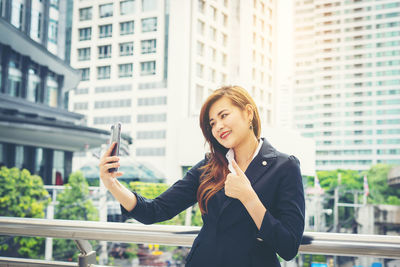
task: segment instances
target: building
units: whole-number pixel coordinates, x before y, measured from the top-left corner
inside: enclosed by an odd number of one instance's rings
[[[71,95],[70,110],[87,115],[88,125],[108,129],[113,122],[122,121],[123,131],[134,139],[132,154],[138,161],[147,162],[164,172],[170,181],[180,178],[185,165],[192,166],[204,156],[202,135],[181,138],[194,127],[200,132],[198,117],[202,103],[211,91],[225,84],[238,84],[247,89],[255,99],[260,108],[262,120],[269,125],[274,123],[274,77],[275,1],[256,0],[252,1],[224,0],[217,1],[205,0],[188,1],[182,0],[168,0],[80,1],[74,0],[73,15],[71,65],[81,71],[82,81]],[[190,162],[183,155],[192,154]],[[189,139],[192,145],[182,141]]]
[[[364,170],[377,163],[400,164],[400,49],[400,36],[399,31],[400,5],[399,1],[375,1],[353,0],[327,2],[314,0],[296,0],[294,8],[294,32],[295,36],[294,51],[294,71],[295,105],[294,118],[295,128],[301,131],[303,136],[313,138],[316,142],[316,166],[318,170],[328,170],[340,168],[360,170]]]
[[[83,115],[66,111],[66,105],[68,100],[65,96],[67,91],[75,88],[79,81],[79,73],[64,62],[66,36],[64,31],[66,20],[66,1],[10,0],[1,0],[0,5],[0,82],[1,86],[0,97],[0,164],[10,167],[26,168],[32,173],[41,175],[45,184],[55,184],[56,176],[65,179],[71,173],[73,152],[83,150],[88,147],[96,147],[107,141],[108,131],[85,127]]]

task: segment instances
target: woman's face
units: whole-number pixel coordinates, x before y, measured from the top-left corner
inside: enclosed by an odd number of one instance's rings
[[[232,104],[231,100],[226,97],[222,97],[211,105],[209,112],[210,123],[212,134],[219,143],[226,148],[234,148],[244,140],[250,137],[253,132],[249,129],[250,123],[252,119],[252,113],[251,109],[242,110],[238,107]]]

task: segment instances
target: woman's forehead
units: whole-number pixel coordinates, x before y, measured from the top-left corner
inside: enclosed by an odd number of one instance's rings
[[[218,112],[222,109],[227,108],[232,108],[234,106],[229,98],[225,97],[223,97],[219,99],[211,105],[209,112],[211,114],[215,112],[219,113]]]

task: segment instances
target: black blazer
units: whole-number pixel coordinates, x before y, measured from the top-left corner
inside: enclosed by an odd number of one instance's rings
[[[285,260],[290,260],[296,256],[301,242],[304,229],[304,222],[305,204],[302,180],[298,158],[278,152],[266,140],[262,139],[263,143],[258,155],[252,160],[245,173],[251,182],[252,186],[267,210],[259,231],[250,215],[240,201],[226,196],[223,189],[211,198],[208,203],[208,213],[202,215],[203,225],[193,244],[190,252],[187,257],[187,267],[215,267],[280,266],[276,253]],[[153,200],[145,198],[134,192],[138,200],[137,205],[130,213],[121,206],[123,217],[131,217],[145,224],[151,224],[172,218],[176,215],[197,202],[196,196],[201,172],[198,168],[205,164],[207,159],[203,159],[187,172],[183,179],[178,181],[162,194]]]

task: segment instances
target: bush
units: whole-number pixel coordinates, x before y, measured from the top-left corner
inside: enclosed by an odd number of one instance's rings
[[[10,169],[3,166],[0,170],[0,216],[35,218],[44,218],[45,214],[45,210],[50,201],[48,193],[44,187],[41,177],[32,174],[26,169],[20,170],[14,167]],[[0,237],[0,255],[15,257],[42,258],[44,254],[44,238],[32,237]]]

